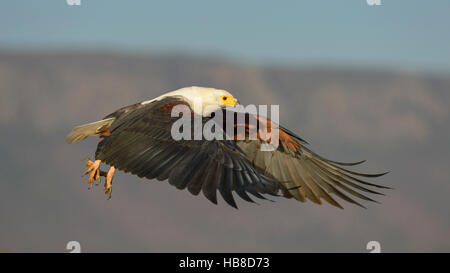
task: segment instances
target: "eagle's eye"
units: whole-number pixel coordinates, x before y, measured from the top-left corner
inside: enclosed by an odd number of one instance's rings
[[[224,101],[226,101],[228,97],[227,96],[223,96],[222,99]]]

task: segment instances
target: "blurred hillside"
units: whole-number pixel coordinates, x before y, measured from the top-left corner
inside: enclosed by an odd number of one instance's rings
[[[67,241],[76,240],[81,243],[83,251],[238,251],[275,252],[292,251],[365,252],[366,242],[374,240],[381,241],[382,251],[450,251],[450,210],[447,203],[450,192],[449,128],[450,76],[423,75],[365,69],[351,70],[263,67],[230,63],[226,61],[179,56],[123,55],[93,53],[19,54],[1,53],[0,61],[0,249],[7,251],[47,251],[64,252]],[[310,142],[312,149],[329,158],[344,161],[369,159],[358,171],[393,171],[377,182],[395,187],[384,197],[377,197],[383,204],[368,204],[367,211],[344,203],[346,209],[342,211],[327,205],[319,206],[280,199],[276,203],[266,202],[256,205],[240,202],[240,210],[231,209],[222,202],[217,206],[210,204],[203,196],[193,197],[187,192],[179,191],[164,182],[148,181],[119,173],[114,182],[112,199],[107,202],[100,187],[88,190],[87,179],[79,177],[84,170],[83,158],[93,155],[97,140],[91,139],[76,145],[67,145],[63,139],[73,126],[98,119],[122,106],[155,97],[165,92],[192,85],[216,87],[230,91],[244,104],[280,104],[280,122]]]

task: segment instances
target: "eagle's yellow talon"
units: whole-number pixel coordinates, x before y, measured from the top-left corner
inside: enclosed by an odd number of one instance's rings
[[[112,181],[114,176],[115,168],[116,167],[112,166],[111,167],[107,173],[106,172],[105,190],[105,194],[109,194],[108,201],[111,197],[112,187]]]
[[[89,167],[90,166],[95,162],[92,161],[88,158],[85,159],[87,160],[85,164],[85,165]]]
[[[98,168],[95,175],[95,178],[94,179],[98,181],[100,178],[100,171]]]
[[[95,178],[97,181],[100,175],[100,171],[99,169],[101,162],[101,160],[97,160],[94,162],[93,162],[89,160],[86,163],[87,167],[88,166],[90,167],[85,171],[84,175],[90,173],[88,181],[89,184],[91,184]]]
[[[90,168],[92,167],[88,168],[84,173],[83,176],[89,173],[89,171],[90,173],[92,169]]]
[[[112,197],[111,196],[112,188],[111,187],[115,169],[115,167],[111,167],[108,172],[105,172],[101,170],[100,169],[101,160],[95,160],[94,162],[88,159],[87,158],[86,164],[89,168],[85,171],[84,175],[89,174],[89,178],[88,181],[90,188],[92,187],[93,183],[94,180],[100,182],[95,185],[97,185],[101,183],[100,177],[102,176],[106,177],[105,184],[105,194],[109,195],[108,200]]]

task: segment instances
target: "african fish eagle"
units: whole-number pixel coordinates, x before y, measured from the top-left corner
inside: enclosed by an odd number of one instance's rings
[[[381,194],[370,187],[390,189],[387,187],[365,181],[359,177],[378,177],[387,173],[371,174],[354,172],[343,167],[357,165],[364,162],[347,163],[332,161],[318,155],[306,147],[306,142],[290,131],[278,125],[279,133],[277,148],[271,151],[265,151],[259,148],[269,141],[258,133],[251,139],[250,120],[258,120],[258,129],[265,126],[269,130],[272,122],[268,118],[255,114],[244,113],[245,117],[244,122],[238,122],[234,115],[231,123],[234,128],[231,138],[207,140],[175,140],[171,134],[171,128],[178,118],[171,115],[172,109],[178,105],[186,106],[204,124],[213,118],[214,112],[221,111],[228,114],[239,101],[225,90],[193,86],[170,92],[149,101],[145,101],[121,108],[98,121],[75,127],[66,137],[66,143],[75,143],[89,136],[100,137],[93,161],[87,159],[88,184],[105,176],[105,192],[110,197],[112,180],[116,169],[148,179],[166,180],[178,189],[187,189],[192,195],[198,195],[201,191],[212,203],[217,204],[217,190],[230,206],[237,208],[232,191],[247,202],[254,202],[250,196],[266,200],[267,195],[282,196],[304,202],[308,199],[320,205],[323,199],[334,206],[343,208],[335,199],[335,196],[364,208],[354,197],[367,201],[376,201],[360,193]],[[207,112],[199,111],[193,104],[200,100],[202,109],[209,107],[213,111]],[[244,128],[245,138],[237,138],[237,128]],[[107,172],[100,170],[101,162],[111,167]]]

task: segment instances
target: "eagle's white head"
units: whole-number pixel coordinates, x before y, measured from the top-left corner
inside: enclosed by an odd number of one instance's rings
[[[166,97],[175,96],[181,96],[188,103],[195,113],[201,115],[205,116],[221,108],[229,106],[235,106],[238,104],[238,100],[234,96],[228,92],[224,90],[212,88],[192,86],[179,89],[162,95],[153,100],[144,103],[149,103],[153,101],[162,99]]]

